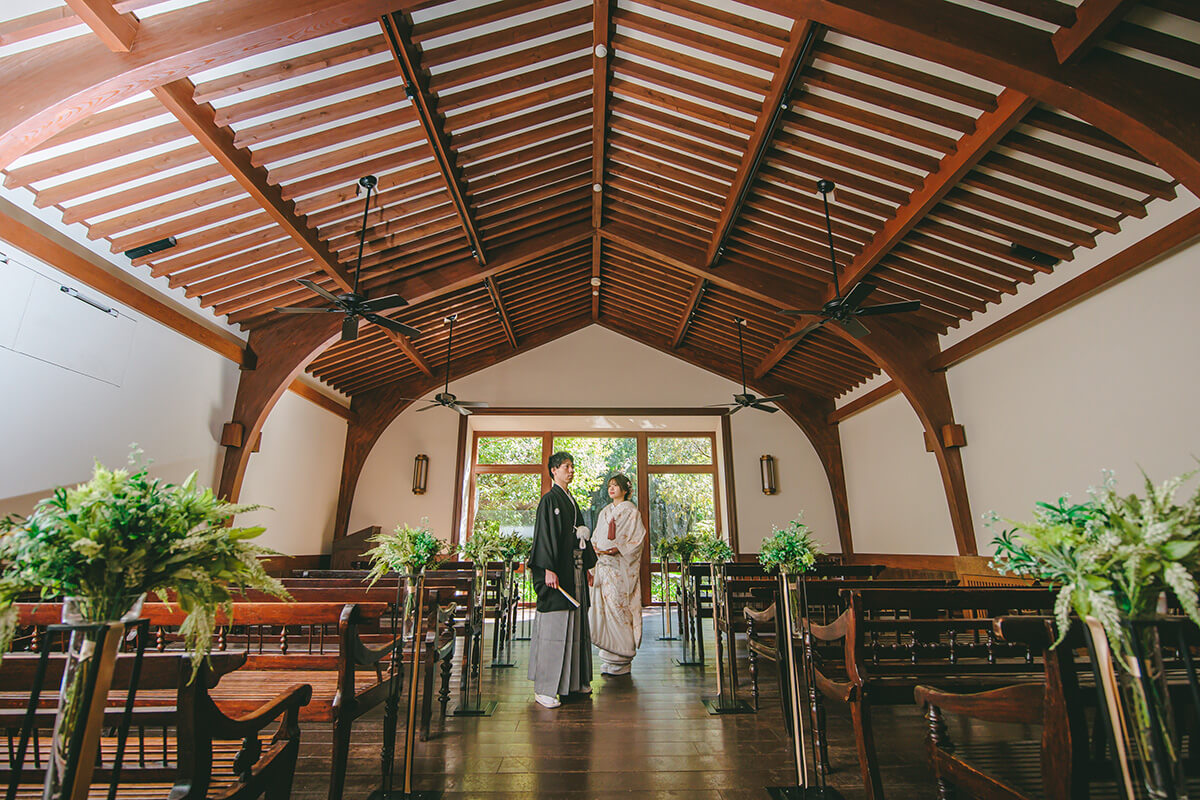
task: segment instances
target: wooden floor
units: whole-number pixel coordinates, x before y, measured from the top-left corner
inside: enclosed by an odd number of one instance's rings
[[[679,642],[660,642],[659,611],[647,609],[645,639],[630,676],[610,677],[595,674],[592,697],[573,697],[555,711],[533,704],[531,684],[525,676],[529,643],[514,643],[514,669],[484,669],[483,696],[500,704],[489,718],[449,717],[435,721],[432,740],[417,745],[415,789],[444,791],[444,798],[686,798],[690,800],[767,798],[764,787],[794,783],[789,743],[783,730],[774,673],[770,668],[760,678],[764,693],[758,714],[710,717],[701,701],[716,692],[712,660],[705,668],[676,666]],[[916,708],[879,710],[877,738],[889,798],[899,799],[936,796],[923,754],[924,724]],[[378,783],[381,717],[374,713],[356,726],[346,800],[365,800]],[[329,728],[312,725],[305,728],[293,797],[308,800],[327,797]],[[864,797],[848,717],[834,712],[830,721],[832,782],[848,800]]]

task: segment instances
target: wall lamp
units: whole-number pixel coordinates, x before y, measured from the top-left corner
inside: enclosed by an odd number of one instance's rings
[[[426,493],[428,473],[428,466],[429,460],[427,455],[423,454],[417,454],[414,460],[414,467],[412,487],[413,494],[422,495]]]
[[[777,493],[775,458],[768,454],[760,456],[760,473],[762,490],[765,495],[773,495]]]

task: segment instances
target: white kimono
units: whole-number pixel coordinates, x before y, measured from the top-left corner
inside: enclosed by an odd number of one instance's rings
[[[642,551],[645,543],[646,531],[637,508],[632,502],[624,501],[604,507],[598,515],[591,540],[596,551],[619,549],[618,555],[598,555],[594,574],[589,619],[592,641],[599,648],[604,672],[610,674],[626,674],[641,642],[642,628],[640,577]]]

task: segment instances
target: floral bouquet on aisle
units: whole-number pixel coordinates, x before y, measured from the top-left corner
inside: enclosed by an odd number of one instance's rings
[[[783,529],[773,527],[773,535],[764,540],[760,548],[759,561],[766,569],[777,568],[793,575],[809,572],[815,564],[817,556],[821,555],[823,551],[821,545],[813,536],[809,527],[802,522],[802,512]]]

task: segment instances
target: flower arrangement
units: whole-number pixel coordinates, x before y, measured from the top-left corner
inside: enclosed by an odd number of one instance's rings
[[[773,527],[773,535],[764,540],[760,548],[759,560],[762,565],[769,569],[775,567],[792,574],[804,573],[809,571],[823,551],[821,546],[812,535],[810,528],[803,521],[800,514],[783,529]]]
[[[700,543],[699,537],[695,533],[688,532],[663,538],[657,543],[657,548],[659,560],[665,562],[674,560],[685,564],[693,562]]]
[[[501,560],[503,549],[500,535],[496,530],[482,529],[477,529],[463,545],[460,549],[465,559],[478,564],[485,565],[490,562]]]
[[[524,563],[530,555],[532,548],[532,539],[522,535],[515,530],[508,533],[501,534],[498,541],[501,559],[509,563]]]
[[[263,527],[226,527],[231,517],[259,507],[227,503],[216,498],[211,490],[197,487],[195,472],[180,486],[150,478],[147,465],[137,463],[141,451],[134,450],[130,458],[131,470],[107,468],[96,462],[91,480],[72,489],[60,488],[38,503],[28,518],[12,516],[0,522],[0,561],[6,565],[0,577],[0,655],[9,648],[15,631],[16,611],[12,604],[21,596],[36,593],[45,599],[73,597],[91,621],[118,620],[143,593],[154,593],[164,601],[174,600],[188,614],[180,629],[196,667],[209,653],[218,609],[232,617],[232,592],[252,588],[280,598],[291,599],[280,582],[266,573],[261,558],[280,554],[249,542],[263,532]]]
[[[1179,487],[1198,473],[1193,471],[1156,485],[1145,475],[1145,496],[1118,494],[1111,472],[1106,472],[1102,487],[1089,489],[1089,502],[1071,505],[1064,496],[1054,504],[1038,502],[1031,522],[1006,521],[1015,526],[994,538],[995,552],[992,563],[998,571],[1042,579],[1060,587],[1054,612],[1059,628],[1059,642],[1068,628],[1070,611],[1099,619],[1110,639],[1120,647],[1126,638],[1120,622],[1153,614],[1163,590],[1171,590],[1192,622],[1200,623],[1195,575],[1200,569],[1200,488],[1180,506],[1174,499]]]
[[[369,539],[375,546],[364,553],[372,564],[367,576],[369,585],[373,585],[382,577],[393,571],[403,574],[417,573],[436,565],[441,559],[445,544],[428,529],[428,519],[422,519],[422,527],[413,527],[402,523],[391,533],[379,533]]]
[[[700,537],[696,552],[698,560],[715,564],[722,564],[733,560],[734,554],[729,544],[723,539],[714,534]]]

